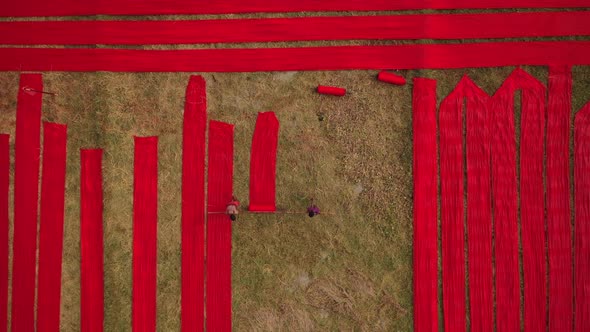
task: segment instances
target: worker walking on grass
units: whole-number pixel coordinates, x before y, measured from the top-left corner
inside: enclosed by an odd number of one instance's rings
[[[313,198],[312,197],[310,204],[310,205],[307,209],[308,216],[311,218],[315,216],[316,215],[320,214],[320,210],[319,208],[314,202]]]
[[[232,199],[227,205],[226,210],[226,214],[228,214],[231,220],[234,221],[236,220],[238,212],[239,202],[236,198],[236,197],[232,195]]]

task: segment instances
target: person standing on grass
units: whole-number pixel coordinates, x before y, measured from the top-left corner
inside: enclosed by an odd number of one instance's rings
[[[226,210],[226,214],[228,214],[231,220],[234,221],[236,220],[238,212],[239,202],[236,198],[236,197],[232,195],[232,199],[227,205]]]
[[[308,216],[311,218],[315,216],[316,215],[320,214],[320,210],[319,208],[314,202],[313,198],[312,197],[310,204],[307,209]]]

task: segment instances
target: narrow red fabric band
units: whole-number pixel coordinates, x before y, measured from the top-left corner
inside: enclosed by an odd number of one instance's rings
[[[134,168],[133,229],[133,282],[132,327],[133,332],[147,332],[156,330],[157,257],[158,184],[158,137],[135,137]]]
[[[279,132],[279,122],[274,112],[263,112],[258,115],[252,141],[250,168],[250,198],[249,211],[270,212],[276,210],[276,161]]]
[[[438,281],[437,198],[437,153],[436,112],[436,80],[415,77],[413,91],[413,165],[414,187],[414,243],[413,248],[414,252],[413,261],[414,272],[413,276],[414,306],[414,329],[418,332],[438,332]]]
[[[234,19],[171,21],[28,21],[0,22],[0,45],[70,45],[123,44],[127,45],[229,43],[328,40],[456,39],[510,38],[525,37],[578,36],[590,36],[590,26],[586,23],[590,18],[590,11],[556,11],[550,12],[460,14],[426,14],[374,16],[355,16],[247,19]]]
[[[33,332],[35,327],[34,312],[37,236],[38,194],[40,148],[40,134],[42,94],[38,92],[43,90],[42,76],[38,74],[21,74],[20,79],[16,118],[15,160],[14,200],[13,268],[12,273],[12,301],[11,328],[13,332]]]
[[[233,152],[234,126],[226,123],[215,121],[209,121],[208,157],[208,212],[217,213],[208,215],[207,227],[206,292],[206,325],[208,331],[232,331],[232,284],[231,280],[232,262],[232,223],[229,216],[225,214],[226,206],[232,199],[233,183]]]
[[[103,182],[102,169],[103,149],[80,149],[80,251],[81,311],[80,321],[82,332],[103,332],[104,308],[104,280],[103,273],[104,269],[103,252]]]
[[[45,122],[43,126],[43,160],[42,171],[40,227],[37,307],[37,331],[60,331],[61,285],[63,244],[65,191],[67,125]]]
[[[8,283],[9,271],[8,267],[9,261],[9,200],[10,144],[10,138],[8,134],[0,134],[0,331],[5,332],[7,329],[8,291]]]
[[[321,94],[337,96],[344,96],[346,93],[346,89],[344,88],[330,86],[326,86],[318,85],[317,90],[318,93]]]
[[[205,164],[205,153],[207,109],[205,80],[200,76],[191,76],[186,91],[183,128],[182,195],[182,292],[181,296],[182,306],[182,331],[204,331],[204,263],[205,254],[204,250],[205,214],[205,180],[204,176]]]
[[[488,67],[520,65],[579,65],[590,64],[590,42],[582,41],[571,41],[549,42],[496,42],[449,44],[425,44],[382,46],[352,46],[284,48],[234,49],[170,50],[81,49],[33,48],[0,48],[0,71],[38,70],[43,71],[101,71],[124,72],[238,72],[310,70],[401,69],[425,69]]]
[[[378,73],[377,79],[380,81],[393,84],[396,85],[405,85],[406,81],[404,77],[395,74],[390,72],[384,71],[382,71]]]

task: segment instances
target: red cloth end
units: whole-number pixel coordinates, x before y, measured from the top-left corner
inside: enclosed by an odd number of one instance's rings
[[[327,86],[318,85],[317,90],[318,93],[321,94],[331,95],[338,96],[344,96],[346,93],[346,89],[337,87]]]
[[[405,78],[399,75],[397,75],[393,73],[385,71],[381,71],[376,78],[380,81],[393,84],[396,85],[404,85],[407,83],[406,82]]]
[[[254,212],[275,212],[276,210],[276,206],[272,205],[258,205],[250,204],[248,210]]]

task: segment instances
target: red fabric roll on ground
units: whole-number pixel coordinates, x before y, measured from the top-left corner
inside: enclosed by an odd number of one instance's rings
[[[276,211],[276,160],[278,143],[279,127],[279,122],[274,112],[262,112],[258,114],[252,141],[250,171],[250,199],[249,210],[259,212],[268,212]]]
[[[415,77],[413,89],[413,166],[414,188],[414,207],[413,211],[414,219],[413,265],[414,317],[414,329],[418,332],[430,331],[434,332],[438,331],[438,256],[437,249],[438,245],[437,234],[437,163],[436,102],[436,80]]]
[[[464,192],[463,179],[465,171],[463,161],[463,100],[458,91],[454,91],[442,101],[439,112],[440,156],[441,213],[442,237],[442,272],[444,327],[444,331],[465,331],[466,327],[465,294],[464,219],[463,206]]]
[[[576,332],[590,331],[590,272],[590,228],[590,103],[587,103],[576,115],[575,119],[574,138],[574,154],[575,216],[574,233],[575,245],[575,320],[574,324]]]
[[[318,85],[317,90],[318,93],[321,94],[331,95],[338,96],[344,96],[346,93],[346,89],[337,87],[327,86]]]
[[[205,80],[200,76],[191,76],[186,91],[183,130],[182,195],[182,298],[182,331],[204,331],[204,263],[205,254],[204,250],[205,214],[205,180],[204,176],[205,162],[206,123],[207,115],[206,88]]]
[[[215,121],[209,121],[208,157],[208,212],[216,213],[208,215],[207,227],[206,292],[206,325],[208,331],[232,331],[232,285],[231,281],[232,243],[232,223],[229,217],[225,214],[226,206],[232,199],[233,183],[233,134],[234,126],[226,123]]]
[[[104,309],[103,244],[103,190],[102,163],[103,149],[80,149],[81,162],[80,185],[80,247],[81,313],[81,332],[103,332]]]
[[[570,195],[570,185],[569,176],[570,169],[569,158],[570,126],[572,94],[572,78],[571,67],[560,67],[550,66],[549,71],[549,87],[547,129],[547,162],[546,166],[547,178],[546,192],[547,212],[547,224],[549,267],[549,330],[553,332],[562,331],[571,331],[573,327],[573,268],[571,228]]]
[[[41,195],[40,234],[39,245],[38,291],[37,300],[37,331],[60,331],[61,285],[64,219],[65,184],[67,125],[45,122],[43,126],[43,157]]]
[[[15,160],[14,197],[14,225],[13,248],[12,291],[12,301],[11,328],[13,332],[23,332],[34,331],[35,324],[34,315],[37,233],[38,199],[40,147],[40,134],[42,94],[28,89],[43,91],[42,74],[21,74],[20,79],[16,118]]]
[[[135,137],[134,170],[133,247],[133,307],[132,328],[134,332],[156,331],[157,256],[158,187],[158,137]]]
[[[9,134],[0,134],[0,331],[7,331],[8,288],[8,278],[9,274],[8,270],[9,258],[9,194],[10,150]]]
[[[385,71],[381,71],[378,75],[377,80],[396,85],[405,85],[406,81],[404,77],[395,74],[390,72]]]
[[[102,71],[125,72],[248,72],[265,71],[385,69],[390,68],[404,69],[494,67],[518,65],[579,65],[590,64],[590,41],[540,41],[538,42],[497,42],[446,44],[417,44],[385,46],[346,46],[324,47],[274,48],[177,50],[139,50],[87,48],[62,49],[58,48],[0,48],[0,70],[5,71],[37,70],[42,71]]]

